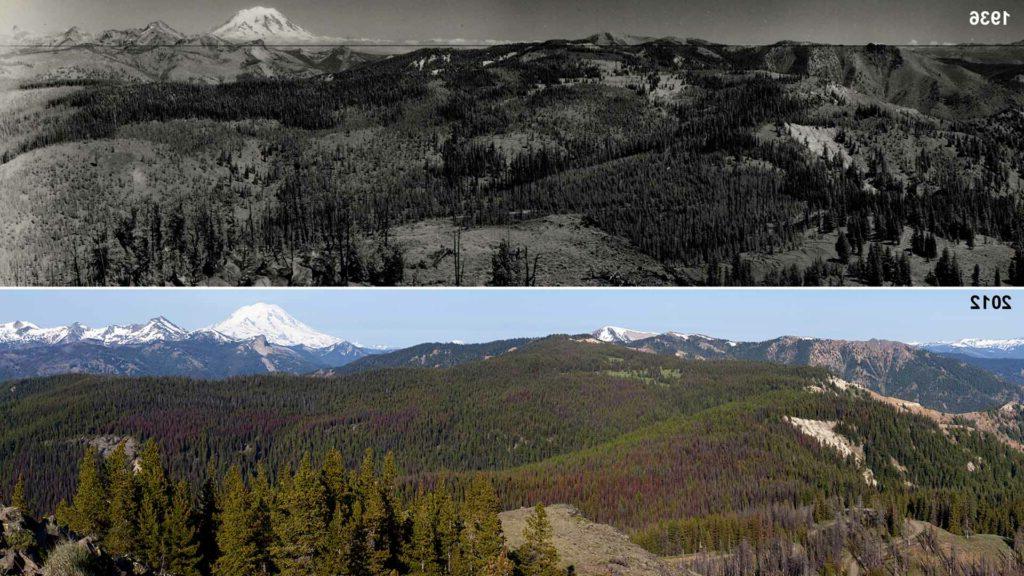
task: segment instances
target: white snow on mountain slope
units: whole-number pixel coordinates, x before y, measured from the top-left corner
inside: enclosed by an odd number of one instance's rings
[[[106,345],[117,345],[146,344],[158,341],[177,341],[189,338],[189,332],[174,324],[162,316],[152,319],[144,324],[135,324],[127,326],[110,326],[86,331],[82,338],[86,340],[97,340]]]
[[[0,324],[0,343],[21,343],[56,344],[79,341],[89,328],[77,322],[71,325],[48,328],[41,328],[34,324],[22,321]]]
[[[1024,338],[1003,339],[967,338],[949,342],[936,342],[924,344],[919,347],[929,351],[941,353],[953,353],[985,358],[1024,358]]]
[[[50,328],[42,328],[29,322],[17,321],[0,324],[0,343],[45,344],[63,344],[81,341],[92,341],[108,345],[120,345],[145,344],[157,341],[174,341],[189,338],[189,333],[161,316],[145,323],[123,326],[115,325],[93,329],[77,322],[69,325]]]
[[[614,343],[627,343],[652,337],[658,335],[657,333],[634,330],[626,328],[611,326],[605,326],[592,332],[592,336],[600,341]]]
[[[211,32],[216,36],[231,41],[251,42],[259,40],[268,43],[279,43],[283,42],[306,43],[316,40],[316,36],[292,22],[274,8],[258,6],[241,10],[225,23]]]
[[[290,346],[302,345],[311,348],[324,348],[342,343],[341,339],[317,331],[294,318],[277,305],[259,303],[241,307],[230,315],[227,319],[204,330],[212,330],[235,339],[247,339],[263,335],[269,343]]]

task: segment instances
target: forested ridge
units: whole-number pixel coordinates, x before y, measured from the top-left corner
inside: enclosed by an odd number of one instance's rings
[[[166,378],[138,379],[67,376],[13,382],[0,403],[0,414],[9,425],[0,436],[1,486],[13,486],[20,477],[32,490],[32,509],[45,512],[73,495],[83,445],[95,452],[98,438],[130,438],[160,446],[169,475],[197,485],[238,472],[247,475],[307,467],[300,455],[338,451],[345,466],[355,468],[366,449],[393,452],[402,469],[394,474],[397,492],[411,500],[422,486],[463,486],[480,476],[494,486],[503,508],[562,501],[577,506],[587,517],[625,529],[638,544],[662,554],[731,549],[743,542],[765,546],[776,539],[808,541],[814,524],[863,506],[880,512],[880,523],[896,534],[905,516],[930,522],[955,534],[994,533],[1012,539],[1024,520],[1024,455],[990,435],[968,427],[940,428],[936,423],[832,385],[825,370],[736,361],[687,361],[605,345],[554,338],[531,343],[497,357],[448,368],[390,368],[337,377],[272,376],[211,381]],[[863,455],[846,457],[798,430],[789,417],[828,424]]]
[[[46,259],[23,258],[10,263],[8,275],[21,282],[89,285],[193,283],[216,279],[235,284],[274,281],[303,284],[401,284],[416,265],[451,267],[450,284],[460,283],[458,239],[444,244],[431,262],[407,262],[393,231],[405,223],[448,218],[458,227],[505,226],[547,214],[581,214],[588,224],[628,241],[633,248],[675,270],[679,282],[742,285],[912,284],[1021,284],[1024,273],[1024,226],[1018,172],[1022,138],[1019,108],[984,116],[933,117],[843,92],[797,65],[778,73],[771,53],[705,47],[717,60],[689,45],[653,42],[640,47],[585,48],[556,42],[464,50],[424,49],[314,79],[245,81],[219,85],[106,83],[82,86],[47,103],[52,114],[3,159],[57,143],[133,137],[181,148],[178,153],[209,168],[203,179],[170,196],[132,193],[98,213],[61,220],[74,241],[54,236],[34,238]],[[753,256],[800,252],[811,237],[830,238],[827,254],[804,263],[751,269]],[[882,47],[864,47],[868,60],[895,74],[902,62]],[[974,253],[975,245],[993,242],[1010,248],[998,262]],[[106,168],[103,159],[72,188],[87,189]],[[491,283],[509,282],[496,265]],[[70,215],[60,203],[40,210]],[[199,147],[181,146],[196,137]]]

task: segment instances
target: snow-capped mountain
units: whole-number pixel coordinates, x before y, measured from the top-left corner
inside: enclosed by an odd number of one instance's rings
[[[192,339],[203,342],[221,343],[240,342],[261,338],[270,344],[288,347],[301,346],[328,354],[355,355],[360,347],[333,336],[320,332],[301,322],[276,305],[258,303],[237,309],[226,319],[214,325],[191,332],[160,316],[141,324],[119,325],[91,328],[77,322],[64,326],[42,328],[30,322],[18,321],[0,324],[0,344],[37,344],[50,345],[85,342],[110,346],[126,346],[150,344],[156,342],[174,342]]]
[[[968,338],[950,342],[939,342],[924,344],[919,347],[932,352],[947,354],[961,354],[981,358],[1024,359],[1024,338],[1008,339],[996,339]]]
[[[189,331],[160,316],[143,323],[90,328],[80,323],[48,328],[24,321],[0,323],[0,380],[66,373],[89,373],[119,375],[175,375],[206,378],[220,378],[237,375],[275,372],[308,373],[339,367],[364,356],[383,353],[386,349],[366,348],[317,331],[294,318],[277,305],[255,304],[238,309],[225,320],[208,328]]]
[[[134,324],[125,326],[115,325],[93,329],[77,322],[69,325],[50,328],[42,328],[30,322],[18,321],[0,324],[0,343],[17,344],[33,344],[54,345],[85,341],[110,346],[145,344],[158,341],[176,341],[188,338],[190,333],[162,317],[157,317],[143,324]]]
[[[162,21],[155,21],[142,28],[137,28],[122,30],[106,30],[95,38],[95,43],[107,46],[172,46],[184,42],[188,37],[184,34],[174,29]]]
[[[652,337],[658,335],[657,333],[634,330],[626,328],[611,326],[605,326],[592,332],[592,336],[600,341],[614,343],[628,343]]]
[[[241,307],[224,320],[205,329],[239,340],[249,339],[258,336],[264,336],[269,343],[287,346],[303,346],[316,349],[330,347],[344,342],[340,339],[317,331],[291,316],[280,307],[273,304],[257,303],[252,305]]]
[[[177,341],[187,339],[191,333],[176,325],[165,318],[162,316],[152,319],[144,324],[134,324],[126,326],[112,326],[86,331],[82,340],[94,340],[109,346],[144,344],[161,341]]]
[[[241,42],[262,41],[267,44],[308,43],[315,41],[317,37],[301,27],[295,24],[274,8],[258,6],[241,10],[225,23],[212,31],[213,35],[230,41]]]

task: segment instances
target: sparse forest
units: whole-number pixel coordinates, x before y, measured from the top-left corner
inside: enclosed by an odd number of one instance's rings
[[[646,53],[631,47],[582,48],[562,42],[463,50],[425,49],[312,79],[251,80],[222,84],[79,82],[73,86],[33,85],[25,90],[56,90],[36,126],[11,129],[16,137],[2,155],[10,170],[56,170],[50,164],[29,168],[10,161],[59,144],[76,146],[67,161],[85,161],[59,182],[54,174],[23,174],[26,184],[51,190],[54,198],[29,204],[21,216],[52,223],[48,229],[17,231],[25,248],[11,249],[5,272],[7,283],[72,285],[253,284],[397,284],[415,282],[409,270],[434,267],[445,284],[462,284],[461,247],[445,239],[429,247],[433,256],[411,260],[407,224],[441,220],[459,230],[509,227],[551,214],[572,214],[664,267],[673,282],[716,285],[1024,285],[1024,221],[1019,176],[1022,133],[1021,110],[1011,107],[992,114],[924,114],[829,87],[825,80],[795,68],[774,74],[768,53],[724,52],[714,64],[691,45],[650,44]],[[126,148],[138,168],[129,179],[112,168],[119,162],[98,144],[131,138],[151,143],[157,158]],[[506,261],[480,283],[531,284],[525,265]],[[884,46],[859,49],[898,68],[905,61]],[[543,278],[547,245],[520,246],[538,262]],[[494,242],[488,259],[509,260],[513,253]],[[968,106],[951,95],[942,106]]]

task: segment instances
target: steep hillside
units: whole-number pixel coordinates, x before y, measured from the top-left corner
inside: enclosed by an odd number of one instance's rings
[[[862,385],[882,394],[920,403],[925,406],[948,412],[966,412],[994,407],[1021,397],[1021,389],[1018,384],[970,364],[964,360],[934,354],[903,343],[879,340],[850,341],[789,337],[783,337],[762,342],[734,342],[706,336],[669,333],[626,344],[631,348],[684,358],[707,359],[742,359],[824,367],[842,378]]]

